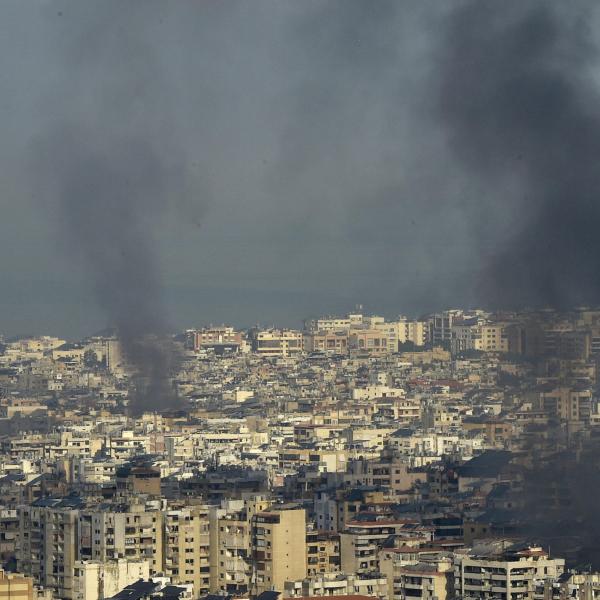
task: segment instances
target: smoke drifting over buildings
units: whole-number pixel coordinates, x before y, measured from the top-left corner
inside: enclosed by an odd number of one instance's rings
[[[205,219],[188,219],[204,226],[183,232],[169,204],[162,214],[170,221],[157,238],[157,253],[165,269],[166,302],[180,327],[204,314],[215,323],[232,315],[246,326],[267,317],[292,324],[293,315],[333,310],[370,297],[373,310],[387,313],[423,311],[464,303],[564,303],[594,296],[594,253],[583,250],[597,246],[588,225],[595,220],[595,203],[584,200],[598,186],[593,164],[597,110],[593,78],[588,76],[597,57],[587,28],[595,12],[591,3],[489,3],[335,2],[173,3],[105,1],[92,9],[71,3],[42,6],[17,2],[3,17],[2,56],[12,56],[4,102],[11,110],[1,148],[7,169],[8,197],[23,197],[35,174],[22,166],[32,144],[61,122],[97,154],[112,156],[112,139],[148,145],[170,174],[185,161],[199,179],[181,189],[187,205],[205,207],[208,189],[213,200]],[[20,305],[16,294],[6,293],[2,306],[17,306],[10,333],[39,328],[42,311]],[[42,242],[35,237],[18,261],[35,276],[56,266],[36,257]],[[39,215],[23,203],[8,210],[22,223],[36,223]],[[73,314],[68,324],[78,334],[86,333],[83,316]],[[78,291],[81,282],[71,273],[58,272],[62,280]],[[8,226],[0,223],[0,239],[15,241]],[[31,31],[26,53],[12,50]],[[181,195],[168,190],[170,204]]]
[[[591,74],[599,55],[593,37],[592,3],[563,4],[543,2],[512,3],[470,2],[450,15],[446,23],[440,55],[439,117],[447,128],[452,152],[458,156],[467,174],[496,189],[514,220],[505,244],[482,268],[481,298],[490,305],[499,307],[531,305],[566,309],[580,303],[597,304],[600,298],[600,169],[600,99]],[[532,467],[525,480],[524,522],[532,533],[576,562],[599,565],[594,499],[600,492],[600,473],[596,461],[598,446],[595,440],[578,441],[571,431],[566,450],[549,455],[543,446],[531,449]],[[562,431],[549,425],[537,434],[544,439],[546,448],[556,444]],[[546,360],[558,357],[537,357],[540,372]]]
[[[168,322],[162,299],[159,266],[153,245],[152,231],[164,211],[168,194],[171,190],[165,166],[150,144],[141,140],[112,138],[111,149],[99,148],[76,136],[71,136],[67,130],[61,130],[51,147],[47,145],[45,157],[52,165],[51,177],[56,178],[56,192],[62,212],[63,233],[67,250],[80,260],[100,306],[106,313],[110,325],[115,327],[127,359],[137,375],[137,391],[132,400],[133,410],[170,407],[173,403],[167,380],[174,356],[168,337]],[[67,148],[67,157],[55,162],[53,148]]]
[[[131,365],[136,386],[129,404],[133,411],[172,408],[177,404],[168,380],[176,358],[169,336],[169,322],[164,302],[161,268],[156,249],[156,236],[169,211],[177,206],[173,201],[186,200],[186,159],[175,139],[169,104],[163,102],[162,89],[166,83],[151,46],[133,33],[123,36],[117,23],[110,21],[110,11],[100,10],[88,19],[80,41],[86,44],[85,49],[77,45],[64,47],[64,61],[73,68],[73,76],[97,70],[100,74],[99,97],[93,98],[95,115],[65,114],[39,135],[34,146],[32,167],[39,176],[37,195],[57,215],[62,248],[81,269],[110,326],[115,328],[127,361]],[[124,22],[144,17],[130,8]],[[112,46],[106,51],[99,46],[110,39]],[[83,86],[78,92],[84,97],[87,92]]]
[[[430,310],[456,303],[495,305],[564,305],[598,299],[597,259],[600,249],[596,231],[600,177],[595,171],[598,142],[598,103],[590,72],[597,57],[590,31],[593,4],[464,2],[455,4],[382,2],[280,3],[171,3],[167,11],[161,2],[127,3],[107,1],[91,9],[66,4],[50,9],[19,8],[38,33],[30,51],[53,76],[35,92],[44,99],[40,117],[13,109],[18,135],[33,140],[35,166],[21,178],[31,180],[53,214],[58,201],[61,237],[70,253],[78,255],[100,306],[125,337],[162,333],[168,324],[166,305],[176,306],[177,326],[206,314],[210,321],[231,317],[247,325],[260,318],[268,297],[270,318],[281,320],[289,313],[308,314],[375,294],[373,310],[419,310]],[[207,188],[216,199],[206,219],[174,217],[177,204],[196,210],[207,206]],[[41,65],[25,62],[15,77],[34,82]],[[127,344],[129,356],[147,366],[146,355]],[[182,234],[177,219],[204,226]],[[8,102],[27,104],[8,87]]]
[[[582,302],[597,303],[600,296],[600,238],[597,233],[600,220],[600,172],[597,165],[600,154],[600,97],[592,82],[591,69],[598,56],[592,35],[592,3],[563,4],[544,2],[509,3],[471,2],[449,15],[441,49],[441,87],[439,91],[440,117],[448,129],[452,152],[460,158],[469,175],[484,181],[487,188],[499,190],[496,194],[508,212],[514,215],[512,229],[505,245],[484,268],[482,299],[495,306],[532,304],[565,307]]]

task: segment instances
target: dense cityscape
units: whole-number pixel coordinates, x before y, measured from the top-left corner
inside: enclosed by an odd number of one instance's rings
[[[358,307],[352,314],[307,319],[302,329],[203,327],[150,343],[167,347],[174,356],[162,392],[173,404],[146,410],[143,395],[153,391],[129,362],[114,331],[106,331],[75,342],[48,336],[7,338],[1,344],[0,551],[5,568],[0,593],[19,599],[114,600],[169,598],[307,598],[325,596],[387,600],[475,598],[538,599],[594,598],[600,591],[595,504],[600,483],[595,461],[586,461],[600,437],[597,373],[600,356],[600,310],[584,308],[562,313],[551,310],[495,313],[456,309],[415,319],[368,316]]]
[[[550,0],[0,0],[0,600],[594,600],[600,597],[600,2]]]

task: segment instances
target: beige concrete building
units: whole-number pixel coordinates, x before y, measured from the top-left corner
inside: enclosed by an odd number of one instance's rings
[[[509,337],[507,333],[507,324],[501,323],[493,323],[480,326],[480,341],[478,349],[485,352],[492,352],[505,353],[509,351]]]
[[[353,314],[349,314],[344,317],[328,316],[312,319],[305,321],[305,330],[312,333],[319,331],[326,331],[330,332],[337,331],[347,331],[352,327],[359,327],[364,324],[365,318],[361,313],[354,313]]]
[[[344,450],[319,450],[292,448],[283,449],[278,452],[279,466],[282,469],[295,470],[303,466],[311,466],[316,467],[323,471],[332,472],[343,472],[346,468],[348,451]]]
[[[364,575],[380,571],[379,558],[379,551],[382,545],[391,537],[414,539],[418,537],[425,541],[431,541],[433,537],[433,529],[407,522],[383,517],[371,520],[351,521],[347,522],[345,530],[340,533],[341,565],[342,572]]]
[[[336,532],[318,531],[309,531],[306,535],[307,557],[307,573],[309,577],[319,574],[339,572],[340,568],[340,541],[339,536]]]
[[[426,322],[416,321],[410,321],[404,318],[401,318],[395,321],[374,323],[373,328],[385,333],[388,339],[388,343],[390,351],[397,352],[400,345],[409,342],[417,346],[424,346],[427,342],[429,329]]]
[[[283,591],[285,582],[306,578],[307,571],[306,536],[306,515],[304,509],[289,507],[282,505],[257,514],[252,518],[252,544],[251,548],[253,564],[253,570],[252,593],[257,594],[270,590]]]
[[[432,600],[446,600],[452,598],[453,580],[453,564],[450,557],[433,553],[419,555],[419,561],[412,564],[407,564],[401,560],[397,560],[401,553],[388,552],[387,555],[383,554],[380,560],[381,571],[386,577],[388,583],[389,595],[390,600],[403,600],[410,598]]]
[[[193,349],[197,351],[210,348],[214,349],[225,348],[229,348],[232,350],[238,350],[242,344],[243,340],[241,332],[236,331],[233,327],[225,326],[219,327],[212,327],[194,331],[193,334]]]
[[[174,584],[192,584],[195,598],[208,594],[210,590],[210,545],[209,514],[208,507],[198,505],[196,506],[186,506],[176,510],[168,510],[164,516],[165,531],[164,542],[164,574],[169,577]]]
[[[514,334],[509,323],[465,324],[459,322],[452,326],[451,331],[452,338],[451,345],[453,352],[461,352],[471,350],[494,353],[505,353],[518,350],[513,340]]]
[[[36,398],[16,396],[10,396],[0,399],[0,417],[11,419],[17,415],[25,416],[33,413],[37,411],[47,411],[46,406],[37,399]]]
[[[564,571],[564,559],[551,559],[541,547],[526,545],[516,545],[513,541],[499,541],[484,544],[469,551],[456,551],[454,559],[454,586],[456,596],[468,600],[472,599],[485,600],[501,597],[508,598],[519,598],[525,600],[543,600],[544,583],[548,580],[556,580]]]
[[[134,560],[119,559],[104,562],[98,561],[76,561],[74,568],[74,600],[101,600],[112,597],[125,587],[141,579],[147,580],[150,576],[150,569],[148,560]]]
[[[591,410],[592,391],[588,388],[576,388],[564,386],[540,392],[539,398],[540,408],[547,415],[551,417],[555,417],[563,421],[572,422],[589,422]]]
[[[210,512],[210,589],[211,593],[222,592],[238,596],[249,593],[252,574],[252,558],[250,553],[252,524],[253,517],[258,513],[267,510],[271,502],[262,496],[258,496],[242,500],[224,500],[219,508],[213,507]]]
[[[375,329],[352,329],[349,334],[348,345],[349,351],[354,354],[360,354],[381,355],[396,351],[389,342],[387,333],[383,331]]]
[[[57,506],[19,506],[19,535],[20,543],[17,549],[17,565],[18,571],[33,578],[35,583],[51,590],[55,596],[69,600],[73,600],[74,564],[77,559],[78,521],[79,511],[68,507],[61,507]]]
[[[117,492],[129,497],[139,494],[144,494],[157,497],[161,496],[161,477],[159,469],[150,467],[138,466],[140,467],[122,467],[116,471],[116,482]]]
[[[304,347],[307,352],[326,352],[334,354],[346,354],[348,351],[348,342],[349,336],[348,331],[320,330],[318,331],[304,334]]]
[[[162,572],[164,563],[163,525],[164,513],[159,510],[150,510],[142,504],[132,504],[120,512],[113,510],[83,511],[79,517],[79,552],[81,560],[89,560],[104,561],[121,558],[132,560],[148,560],[151,575]]]
[[[0,569],[0,597],[3,600],[33,600],[34,597],[33,582],[32,578],[24,576],[18,573],[7,573]]]
[[[376,575],[364,577],[359,577],[353,574],[333,573],[324,573],[309,577],[303,580],[285,582],[283,598],[307,598],[339,596],[347,596],[355,599],[361,596],[366,598],[388,600],[388,584],[386,576]]]
[[[267,329],[269,330],[255,331],[252,337],[252,345],[253,351],[262,356],[271,357],[285,357],[301,353],[303,350],[303,335],[300,331],[284,329]]]

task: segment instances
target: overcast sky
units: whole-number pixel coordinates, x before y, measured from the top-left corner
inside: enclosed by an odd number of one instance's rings
[[[459,304],[476,304],[482,267],[508,244],[520,210],[498,196],[510,194],[510,181],[499,186],[469,176],[449,143],[447,128],[438,111],[445,33],[451,13],[466,3],[448,2],[265,0],[239,1],[91,1],[0,0],[0,334],[47,333],[78,337],[109,324],[105,301],[111,276],[96,277],[98,252],[82,249],[87,244],[112,246],[120,217],[104,185],[75,186],[81,203],[91,203],[103,235],[74,232],[73,196],[65,204],[63,179],[82,152],[107,156],[126,178],[129,143],[149,149],[160,165],[150,183],[148,211],[138,197],[133,207],[136,233],[149,257],[143,267],[153,270],[168,324],[175,329],[209,323],[298,325],[302,318],[322,313],[344,312],[361,302],[369,313],[414,314]]]

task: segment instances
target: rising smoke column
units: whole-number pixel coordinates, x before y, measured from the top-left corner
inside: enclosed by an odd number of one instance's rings
[[[61,64],[70,79],[66,84],[70,97],[65,110],[59,109],[46,130],[39,133],[32,146],[32,167],[39,196],[58,221],[61,244],[69,259],[80,266],[100,308],[105,312],[110,326],[116,328],[125,357],[131,366],[135,390],[130,399],[131,412],[173,408],[178,404],[170,384],[170,376],[177,363],[176,351],[168,335],[168,319],[162,295],[162,277],[157,249],[159,231],[177,202],[185,201],[189,192],[184,149],[179,139],[168,77],[161,65],[150,27],[161,15],[144,3],[122,3],[109,1],[92,7],[65,6],[64,15],[76,33],[60,40]],[[48,98],[48,103],[54,107],[55,98]]]
[[[173,407],[175,401],[169,386],[169,376],[175,357],[172,345],[167,337],[168,325],[161,295],[161,278],[152,233],[156,224],[164,215],[169,177],[161,160],[146,141],[114,138],[112,148],[105,152],[98,148],[90,147],[81,139],[62,130],[60,142],[71,148],[68,158],[62,161],[55,173],[57,181],[67,247],[78,255],[91,282],[98,303],[108,316],[112,326],[116,327],[125,356],[135,370],[137,390],[131,401],[133,412]]]
[[[439,56],[441,85],[438,91],[438,115],[446,128],[451,149],[471,177],[481,179],[512,214],[513,235],[497,253],[493,262],[485,267],[482,300],[496,306],[527,304],[564,307],[580,302],[598,302],[600,298],[600,237],[597,232],[600,221],[600,106],[598,91],[592,83],[591,68],[598,56],[591,37],[593,11],[591,3],[512,2],[469,2],[455,11],[446,22]]]
[[[493,306],[548,306],[560,309],[582,302],[598,304],[600,300],[600,107],[598,89],[593,85],[592,67],[599,58],[591,35],[595,14],[590,3],[511,2],[507,3],[467,2],[446,20],[440,48],[436,116],[446,129],[451,150],[468,176],[481,180],[512,214],[513,234],[503,241],[492,260],[483,267],[482,300]],[[545,443],[527,453],[531,463],[525,477],[522,514],[523,529],[575,563],[600,565],[596,500],[600,491],[600,470],[597,459],[599,443],[592,438],[579,446],[548,453],[565,431],[547,426]]]
[[[140,139],[112,137],[107,148],[89,142],[81,132],[74,132],[66,125],[39,143],[36,152],[36,165],[45,171],[44,181],[48,184],[43,197],[56,203],[60,216],[62,245],[74,261],[80,263],[94,293],[97,303],[107,315],[110,325],[116,329],[125,356],[133,369],[135,392],[130,399],[130,406],[133,413],[175,407],[177,402],[170,385],[170,375],[177,362],[175,348],[168,336],[168,322],[161,291],[161,275],[155,248],[154,231],[165,215],[172,174],[148,141]]]

